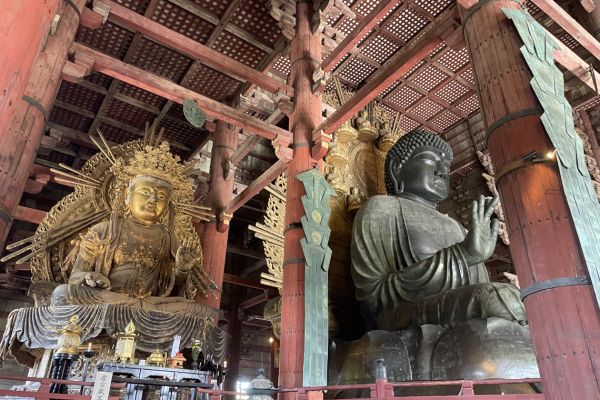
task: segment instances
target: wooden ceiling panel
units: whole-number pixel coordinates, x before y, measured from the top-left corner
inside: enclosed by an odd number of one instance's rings
[[[291,67],[291,63],[289,59],[289,58],[281,56],[280,56],[276,62],[274,64],[272,68],[272,71],[281,77],[286,77],[289,75]]]
[[[145,126],[146,122],[150,122],[155,118],[155,114],[148,112],[121,101],[113,98],[111,99],[106,111],[105,115],[113,119],[127,124],[138,129],[143,130]]]
[[[94,113],[96,113],[100,107],[104,98],[102,94],[79,85],[66,81],[62,81],[57,96],[57,100],[72,104]]]
[[[365,45],[361,51],[362,54],[370,58],[380,64],[384,63],[394,54],[400,49],[400,45],[380,34],[376,34],[369,40],[368,44]]]
[[[450,5],[455,2],[452,0],[414,0],[414,3],[423,9],[428,12],[434,17],[438,16],[440,14]]]
[[[231,2],[230,0],[192,0],[192,2],[207,11],[216,16],[220,18],[225,12]]]
[[[429,23],[428,19],[409,8],[404,8],[399,14],[386,24],[384,25],[384,29],[397,36],[404,41],[407,42],[414,37]]]
[[[411,113],[420,118],[426,121],[430,120],[434,116],[444,109],[444,107],[430,99],[426,99],[421,102],[410,110]]]
[[[448,47],[436,58],[436,61],[451,71],[455,73],[467,64],[469,63],[469,55],[468,51],[465,47],[459,51],[456,51]]]
[[[49,120],[53,122],[72,129],[85,132],[88,130],[92,122],[92,119],[83,116],[79,114],[62,108],[57,106],[54,106],[51,111]]]
[[[93,71],[83,79],[85,79],[85,80],[97,85],[98,85],[106,89],[108,89],[110,86],[113,80],[113,78],[104,74],[94,71]]]
[[[120,82],[118,87],[117,92],[130,97],[148,105],[159,108],[163,107],[167,100],[161,97],[140,88],[131,85],[124,82]]]
[[[403,116],[401,121],[401,125],[402,129],[406,132],[408,132],[419,127],[420,123],[419,123],[408,117],[404,116]]]
[[[434,91],[435,95],[448,103],[452,104],[457,100],[468,93],[470,89],[455,80],[450,80],[450,81]]]
[[[146,10],[147,9],[150,2],[150,0],[114,0],[115,2],[136,12],[143,15]]]
[[[168,1],[160,1],[151,19],[167,27],[196,41],[205,44],[215,26],[209,22]]]
[[[458,122],[462,120],[462,117],[453,113],[452,111],[446,110],[441,113],[437,116],[431,120],[432,125],[438,128],[442,131],[446,130]]]
[[[367,16],[381,1],[382,0],[363,0],[355,7],[355,11],[359,14],[363,16]]]
[[[431,64],[427,64],[415,74],[410,78],[412,82],[428,92],[449,78],[449,76]]]
[[[108,55],[122,60],[127,52],[133,38],[134,33],[108,21],[97,29],[93,30],[80,26],[76,34],[75,41],[85,44]]]
[[[234,59],[255,69],[265,56],[267,53],[251,44],[233,35],[226,31],[223,31],[215,43],[213,48],[229,57]]]
[[[407,109],[411,106],[417,101],[423,97],[422,94],[406,86],[403,86],[397,90],[387,97],[385,101],[397,106],[402,109]]]
[[[473,73],[471,66],[467,67],[461,74],[460,72],[460,77],[464,79],[470,83],[474,86],[476,85],[475,79]]]
[[[197,69],[184,86],[199,93],[219,101],[223,101],[231,98],[238,91],[242,84],[241,82],[204,65],[198,65]]]
[[[374,72],[375,72],[376,68],[359,59],[355,58],[348,62],[339,73],[339,76],[350,82],[354,84],[358,84],[362,82]]]
[[[195,146],[204,135],[203,131],[192,127],[189,123],[169,118],[165,118],[160,122],[159,127],[165,127],[164,138],[171,143],[176,142],[184,145],[190,148],[194,148]]]
[[[175,82],[179,82],[193,63],[193,60],[179,53],[150,40],[144,38],[135,50],[131,60],[131,64],[153,73],[164,77]]]
[[[105,123],[101,123],[99,129],[102,131],[103,135],[108,141],[119,144],[124,143],[128,141],[136,140],[141,138],[141,136],[136,134],[111,125]]]
[[[341,24],[335,28],[337,29],[345,35],[347,36],[349,34],[359,25],[359,21],[358,21],[354,19],[346,18]]]
[[[232,16],[231,23],[242,29],[266,44],[271,46],[274,45],[282,34],[277,22],[271,17],[267,8],[267,2],[260,0],[242,0]]]
[[[457,109],[469,115],[478,110],[479,110],[479,100],[477,92],[456,106]]]

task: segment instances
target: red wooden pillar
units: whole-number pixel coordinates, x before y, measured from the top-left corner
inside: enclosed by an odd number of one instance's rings
[[[313,94],[311,89],[313,72],[321,62],[321,47],[319,35],[311,32],[312,2],[304,0],[298,0],[296,11],[296,34],[291,44],[291,69],[290,80],[295,92],[294,109],[289,118],[290,129],[293,133],[293,159],[288,165],[285,227],[282,305],[280,362],[279,369],[279,384],[286,388],[301,387],[303,380],[304,322],[304,255],[301,248],[300,241],[304,236],[300,221],[304,211],[300,198],[304,193],[303,185],[295,177],[298,173],[311,169],[316,162],[310,155],[311,132],[320,124],[322,101],[321,96]],[[281,394],[281,399],[290,399],[295,397],[294,393]]]
[[[237,141],[237,128],[220,120],[216,124],[216,128],[213,137],[213,143],[210,170],[210,181],[206,204],[212,207],[218,217],[216,221],[205,222],[202,231],[203,267],[205,271],[218,286],[222,288],[226,255],[229,226],[229,220],[219,220],[227,204],[231,200],[234,182],[234,170],[229,168],[229,159],[236,149]],[[215,292],[216,296],[201,297],[199,301],[218,310],[220,306],[220,292]]]
[[[506,18],[500,8],[518,8],[520,3],[509,0],[488,0],[467,11],[462,10],[465,40],[470,51],[475,75],[480,91],[481,105],[488,128],[488,144],[496,172],[533,151],[545,152],[552,148],[541,122],[537,102],[530,84],[531,75],[519,50],[522,43],[511,21]],[[560,278],[586,277],[587,273],[576,234],[572,225],[557,167],[554,163],[535,163],[508,172],[497,183],[509,227],[511,255],[523,290],[533,284]],[[546,399],[600,399],[599,379],[600,369],[600,320],[592,289],[588,284],[558,287],[535,292],[527,296],[524,300]]]
[[[227,331],[230,338],[227,361],[228,361],[228,370],[224,385],[224,390],[229,391],[236,391],[237,382],[239,378],[241,353],[242,329],[242,323],[241,319],[243,316],[239,306],[243,299],[246,292],[245,288],[241,286],[235,285],[232,289],[230,299],[228,322],[228,327]],[[232,398],[235,396],[224,396]]]
[[[20,103],[36,59],[41,51],[49,32],[51,24],[59,6],[59,0],[43,0],[38,1],[1,1],[2,17],[0,21],[0,54],[3,54],[0,58],[0,138],[8,131],[8,125],[14,117],[15,109]]]
[[[61,79],[61,74],[66,58],[68,50],[72,43],[79,23],[79,18],[78,14],[71,4],[66,2],[62,2],[61,15],[57,31],[47,38],[44,50],[40,53],[35,62],[24,94],[29,101],[19,100],[7,130],[0,137],[0,249],[4,249],[4,243],[11,225],[13,216],[24,189],[30,167],[35,157],[36,153],[50,109],[57,93]],[[85,0],[74,0],[74,4],[80,12],[84,8]],[[43,3],[47,1],[38,0],[31,2],[15,2],[18,3]],[[23,25],[23,29],[37,29],[35,25],[27,26]],[[0,42],[13,40],[11,34],[8,39],[3,38]]]

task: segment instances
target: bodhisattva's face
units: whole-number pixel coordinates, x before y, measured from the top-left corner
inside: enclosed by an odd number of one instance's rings
[[[172,188],[169,183],[156,178],[144,176],[140,176],[133,179],[129,186],[127,201],[131,215],[136,221],[146,225],[153,225],[157,223],[167,209],[170,200]]]
[[[452,160],[449,154],[445,154],[435,147],[429,146],[422,146],[414,151],[410,159],[401,166],[402,167],[395,171],[394,176],[403,194],[418,200],[422,200],[430,204],[435,205],[439,204],[442,200],[446,199],[449,193],[449,179],[450,165]]]

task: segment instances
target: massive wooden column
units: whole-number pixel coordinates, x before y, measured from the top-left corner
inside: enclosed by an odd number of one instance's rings
[[[213,208],[217,216],[217,221],[205,222],[202,233],[203,267],[205,271],[218,286],[222,288],[224,272],[229,226],[229,220],[221,219],[226,206],[232,197],[234,181],[234,169],[230,168],[229,159],[236,152],[237,138],[237,130],[234,126],[218,119],[213,137],[213,142],[210,169],[210,181],[206,204]],[[220,308],[220,292],[216,292],[214,296],[202,297],[200,301],[216,309]]]
[[[7,130],[0,137],[0,249],[4,249],[4,243],[12,222],[12,218],[24,189],[29,170],[35,156],[49,112],[58,90],[61,79],[61,73],[66,60],[67,52],[73,41],[79,22],[79,15],[73,6],[77,7],[80,13],[83,8],[86,0],[74,0],[73,4],[66,2],[62,2],[59,25],[56,32],[47,38],[44,50],[40,54],[35,62],[26,88],[24,92],[25,99],[19,101]],[[22,29],[38,29],[35,25],[24,25]],[[12,38],[12,31],[8,38],[3,38],[2,42],[20,39]],[[40,0],[26,3],[45,3]],[[19,29],[14,33],[19,36]]]
[[[294,109],[289,118],[290,129],[293,133],[293,160],[288,164],[284,251],[282,306],[279,384],[286,388],[302,387],[303,375],[304,325],[304,272],[305,264],[300,242],[304,235],[300,222],[304,210],[300,199],[304,192],[303,184],[294,177],[299,173],[310,169],[316,164],[310,153],[311,132],[320,124],[322,101],[321,96],[312,94],[312,74],[321,61],[321,48],[319,35],[311,32],[312,1],[297,0],[296,13],[296,34],[291,44],[291,67],[290,82],[295,90]],[[282,398],[293,398],[295,394],[282,394]]]
[[[228,357],[226,358],[228,362],[228,370],[224,385],[224,390],[229,391],[236,391],[237,382],[240,376],[241,345],[242,341],[242,323],[243,313],[240,307],[246,292],[246,288],[238,285],[234,285],[231,291],[228,320],[227,332],[230,338],[229,342]],[[232,398],[235,396],[226,396]],[[235,260],[238,262],[241,260]],[[237,272],[239,273],[239,268]]]
[[[465,40],[471,53],[475,76],[479,86],[482,109],[488,129],[488,144],[496,172],[500,171],[510,163],[521,159],[530,152],[551,150],[549,139],[541,123],[539,107],[530,84],[531,75],[519,50],[522,44],[511,21],[506,18],[500,8],[519,8],[518,2],[508,0],[487,0],[463,12]],[[560,278],[586,277],[587,273],[576,234],[571,221],[557,167],[554,163],[531,163],[507,173],[497,183],[508,224],[511,243],[510,251],[523,290],[534,284]],[[536,354],[542,377],[545,398],[549,400],[562,399],[600,399],[600,320],[591,285],[558,286],[528,295],[524,300]]]
[[[0,21],[0,54],[3,54],[0,58],[0,137],[4,136],[10,122],[14,117],[16,107],[21,103],[21,99],[28,82],[35,61],[42,49],[49,32],[51,24],[59,6],[60,0],[48,0],[44,1],[2,1],[2,17]]]

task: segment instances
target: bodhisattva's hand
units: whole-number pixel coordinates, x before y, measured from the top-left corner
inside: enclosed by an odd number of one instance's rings
[[[105,276],[99,273],[95,272],[87,272],[85,275],[85,284],[91,287],[96,288],[110,290],[110,280]]]
[[[199,243],[195,243],[190,239],[185,239],[177,251],[176,256],[176,266],[178,270],[185,272],[189,271],[194,265],[198,259],[200,252]]]
[[[470,228],[464,240],[460,245],[462,248],[468,265],[474,265],[485,261],[491,256],[495,248],[497,239],[499,223],[497,219],[491,219],[491,215],[499,200],[497,196],[491,198],[487,198],[482,195],[471,204],[470,224]]]

